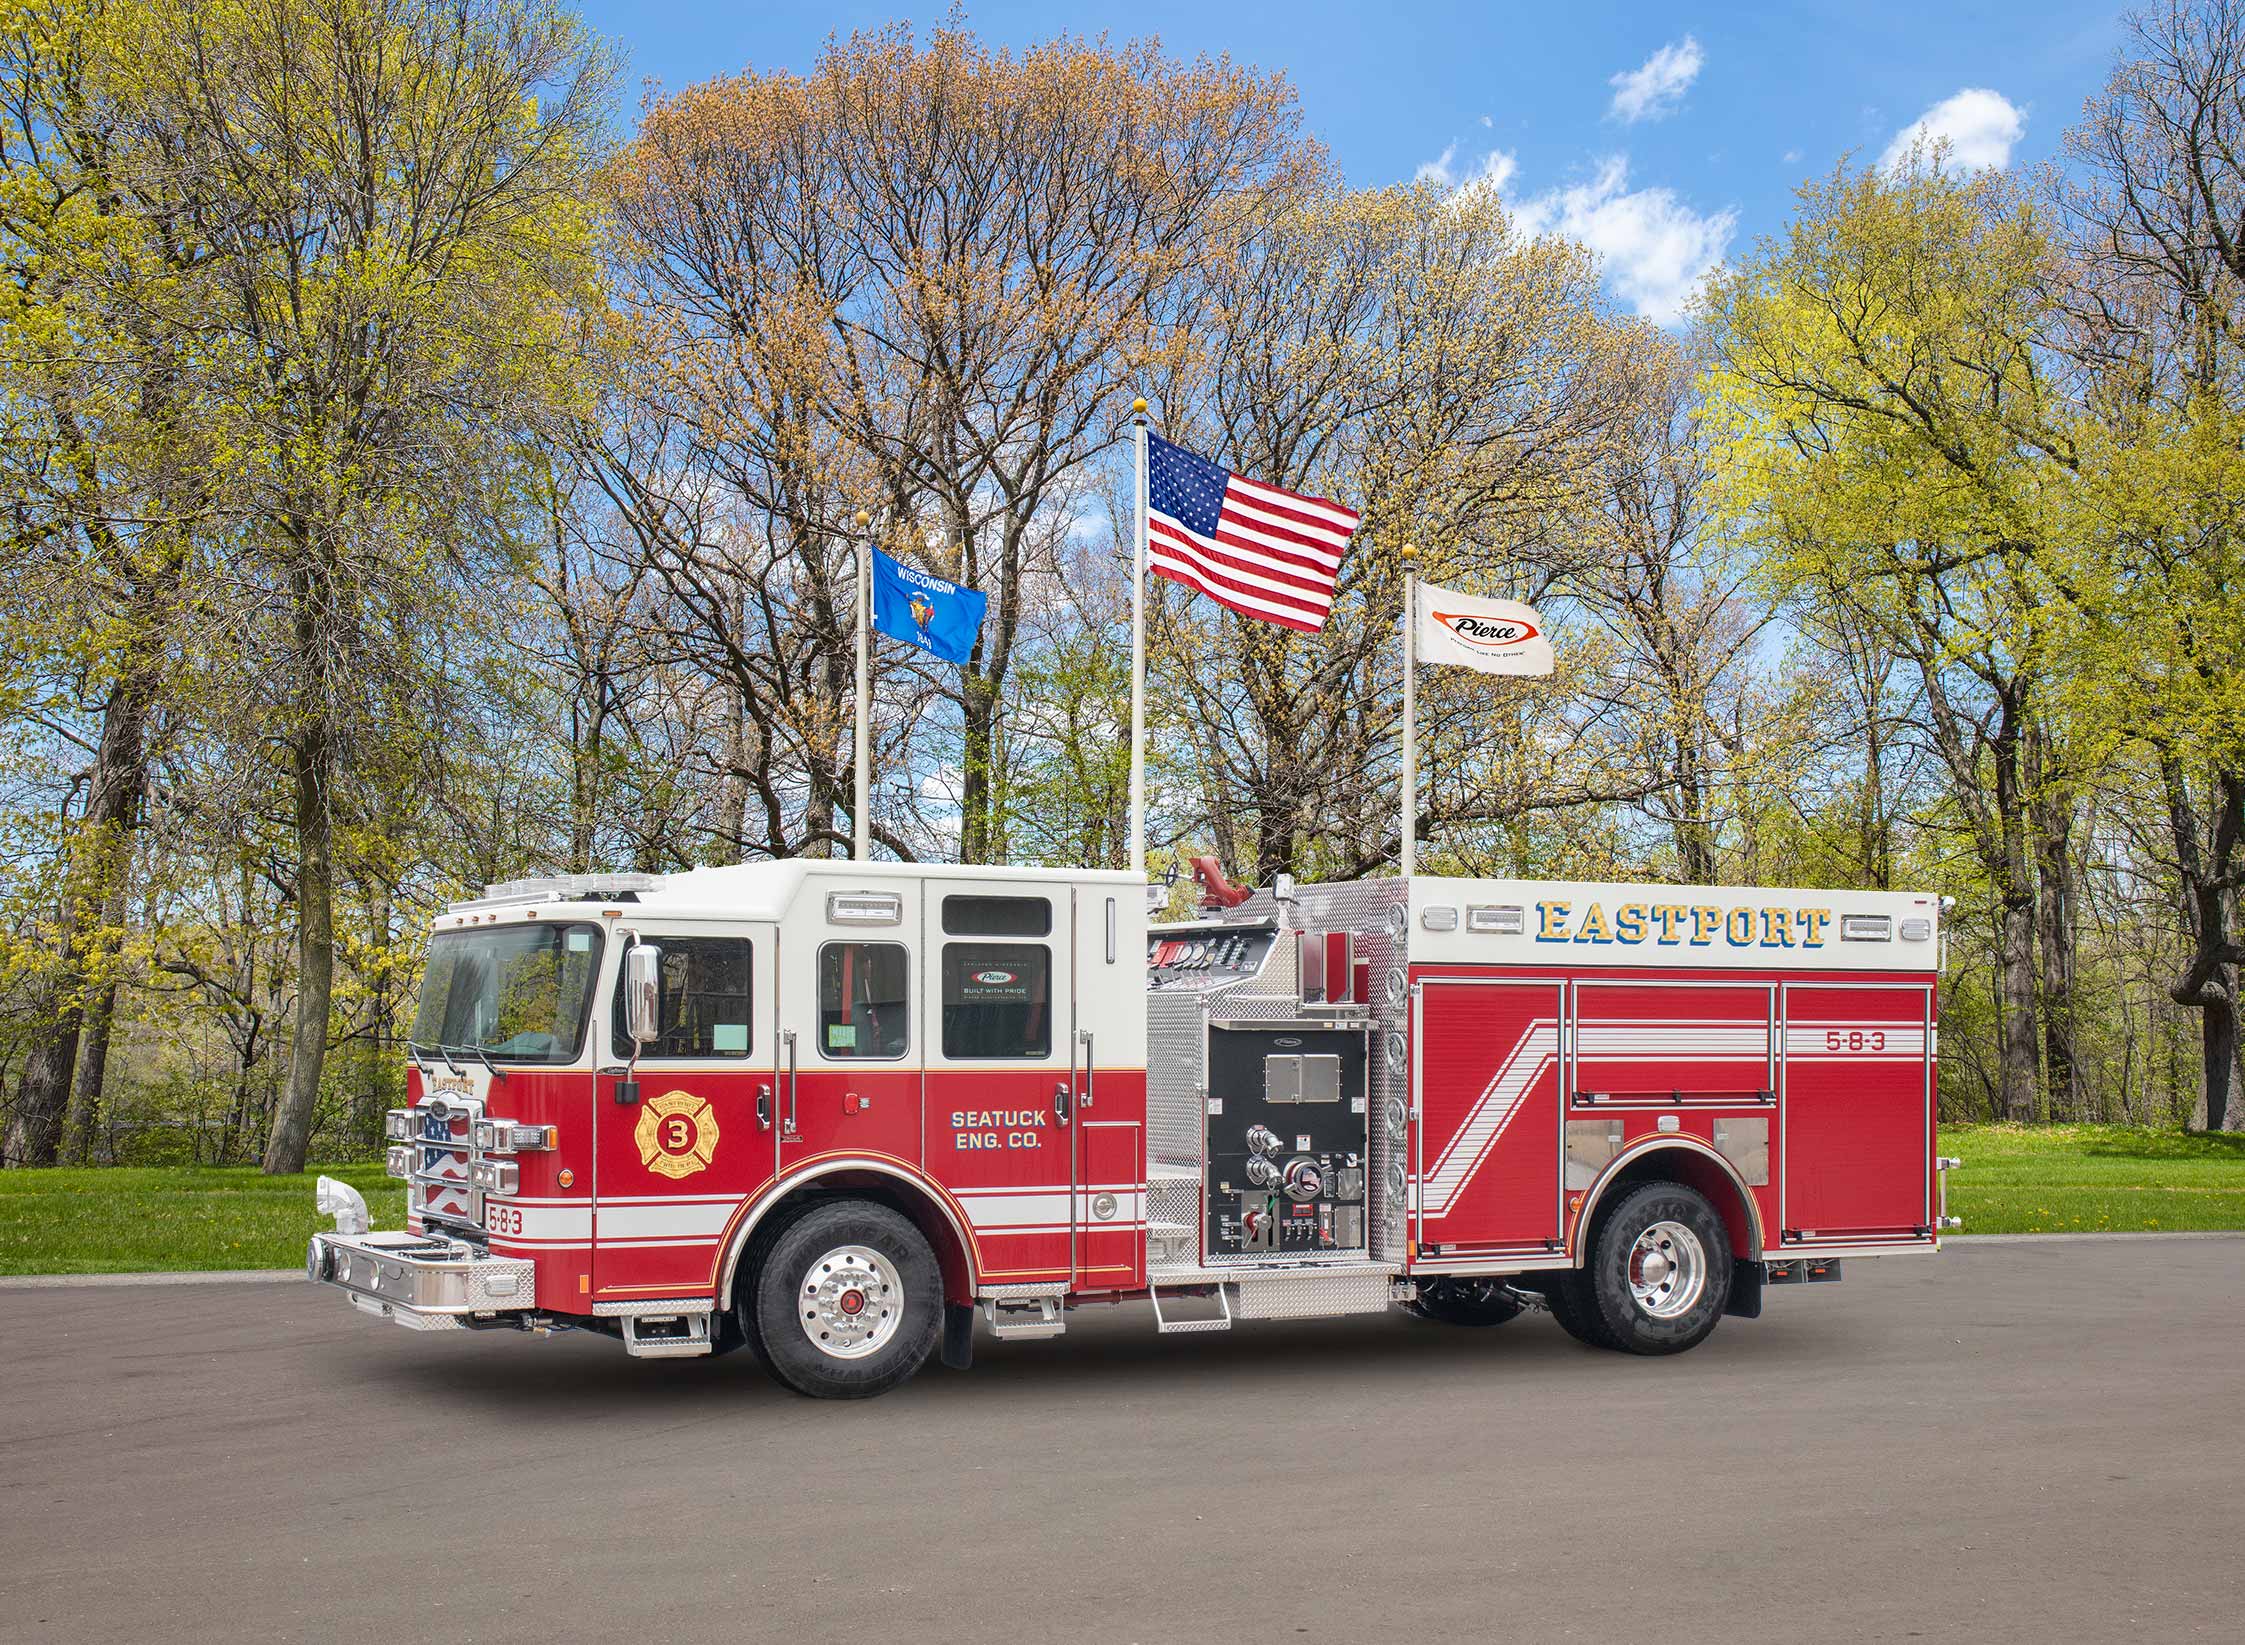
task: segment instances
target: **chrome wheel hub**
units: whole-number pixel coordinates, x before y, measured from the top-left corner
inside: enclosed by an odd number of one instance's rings
[[[838,1359],[859,1359],[875,1353],[895,1335],[903,1316],[904,1292],[900,1275],[888,1258],[867,1246],[851,1245],[831,1250],[808,1265],[798,1297],[798,1319],[808,1340],[820,1351]]]
[[[1650,1317],[1667,1320],[1687,1312],[1695,1305],[1704,1290],[1708,1273],[1708,1260],[1704,1246],[1693,1230],[1678,1222],[1665,1219],[1646,1228],[1635,1241],[1629,1254],[1628,1281],[1636,1305]]]

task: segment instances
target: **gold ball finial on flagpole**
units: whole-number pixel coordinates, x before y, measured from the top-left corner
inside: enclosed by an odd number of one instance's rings
[[[1148,402],[1143,398],[1135,398],[1132,404],[1132,411],[1134,415],[1142,416],[1147,412]]]
[[[1406,563],[1415,562],[1418,556],[1418,549],[1414,543],[1406,542],[1401,546],[1401,556]]]
[[[862,530],[870,524],[870,516],[868,512],[861,509],[855,513],[855,523]]]

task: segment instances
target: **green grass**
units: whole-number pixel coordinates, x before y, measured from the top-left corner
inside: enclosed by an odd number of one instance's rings
[[[2148,1230],[2228,1230],[2245,1228],[2245,1132],[2202,1134],[2100,1125],[2031,1126],[1989,1124],[1941,1128],[1939,1150],[1965,1161],[1949,1180],[1949,1211],[1964,1218],[1964,1234]]]
[[[27,1170],[0,1171],[0,1274],[226,1270],[295,1267],[311,1232],[327,1225],[312,1208],[315,1175],[269,1178],[251,1167]],[[2245,1229],[2245,1133],[2206,1135],[2118,1127],[1945,1126],[1940,1148],[1966,1162],[1949,1180],[1949,1206],[1971,1233]],[[365,1193],[377,1228],[403,1226],[403,1188],[372,1164],[324,1168]]]
[[[235,1270],[298,1266],[311,1232],[331,1225],[314,1210],[314,1183],[321,1171],[355,1186],[366,1197],[375,1227],[403,1227],[404,1188],[373,1164],[318,1168],[304,1175],[267,1177],[255,1168],[109,1168],[0,1171],[0,1274]]]

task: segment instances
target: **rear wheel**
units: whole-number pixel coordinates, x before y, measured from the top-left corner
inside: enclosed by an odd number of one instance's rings
[[[1716,1327],[1727,1303],[1732,1269],[1729,1240],[1721,1217],[1703,1195],[1679,1183],[1651,1182],[1633,1189],[1599,1222],[1590,1261],[1569,1287],[1569,1308],[1578,1311],[1581,1339],[1629,1353],[1655,1355],[1679,1352],[1696,1345]]]
[[[1504,1324],[1522,1312],[1522,1306],[1502,1279],[1483,1277],[1479,1278],[1441,1278],[1424,1281],[1410,1309],[1421,1317],[1453,1326],[1486,1327]]]
[[[838,1200],[809,1211],[783,1229],[770,1244],[750,1284],[751,1340],[767,1368],[785,1385],[814,1398],[861,1398],[885,1392],[916,1373],[932,1351],[941,1326],[942,1292],[939,1268],[925,1238],[909,1220],[886,1206],[862,1200]]]

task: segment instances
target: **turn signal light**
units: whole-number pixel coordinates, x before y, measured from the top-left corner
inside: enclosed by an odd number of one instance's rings
[[[413,1134],[413,1111],[409,1109],[395,1108],[386,1111],[384,1118],[384,1134],[387,1139],[395,1141],[409,1140]]]
[[[517,1193],[519,1186],[519,1165],[511,1161],[478,1161],[471,1167],[471,1181],[475,1187],[486,1192],[503,1196]]]
[[[408,1178],[411,1174],[414,1149],[404,1146],[391,1146],[386,1150],[385,1163],[386,1175],[395,1178]]]

